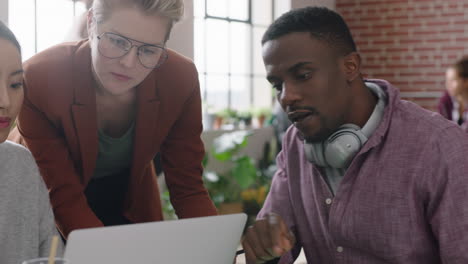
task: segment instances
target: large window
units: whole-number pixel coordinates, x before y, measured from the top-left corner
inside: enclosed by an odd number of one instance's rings
[[[261,55],[261,37],[277,12],[274,0],[194,0],[195,32],[195,59],[200,75],[200,83],[206,107],[218,110],[227,108],[237,110],[245,110],[255,107],[271,107],[273,99],[272,90],[265,78],[265,71]]]
[[[56,44],[63,42],[66,38],[73,25],[75,15],[81,14],[86,11],[84,4],[70,0],[8,0],[9,12],[9,26],[18,38],[21,45],[22,45],[23,59],[26,60],[36,53]]]
[[[200,75],[200,83],[205,106],[215,111],[224,109],[245,110],[253,108],[271,107],[273,99],[272,89],[265,78],[265,72],[261,55],[261,38],[266,29],[273,19],[289,8],[284,0],[193,0],[195,24],[195,59]],[[72,28],[77,16],[85,12],[85,6],[81,2],[72,0],[8,0],[9,4],[9,26],[17,36],[22,46],[24,60],[49,47],[64,41]]]

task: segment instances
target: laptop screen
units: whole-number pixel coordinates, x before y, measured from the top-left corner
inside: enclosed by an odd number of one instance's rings
[[[79,263],[94,264],[139,264],[148,263],[175,264],[179,263],[204,264],[232,264],[247,218],[246,214],[212,216],[178,220],[95,228],[76,230],[69,235],[65,252],[65,257],[73,264]]]

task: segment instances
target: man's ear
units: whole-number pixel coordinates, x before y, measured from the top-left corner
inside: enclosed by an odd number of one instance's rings
[[[94,17],[93,9],[91,7],[87,12],[87,30],[89,38],[90,39],[92,39],[94,31],[94,30],[96,27],[96,20]]]
[[[346,76],[347,81],[351,82],[352,81],[361,76],[360,70],[361,66],[361,58],[358,52],[352,52],[345,56],[344,55],[343,62],[344,72]]]

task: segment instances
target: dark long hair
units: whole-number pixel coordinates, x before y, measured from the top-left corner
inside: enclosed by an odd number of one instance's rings
[[[18,41],[12,31],[1,21],[0,22],[0,38],[3,39],[10,41],[13,45],[15,45],[20,53],[21,53],[21,47]]]
[[[453,68],[456,70],[458,77],[459,77],[466,80],[467,78],[468,80],[468,56],[464,56],[466,57],[463,57],[453,64]]]

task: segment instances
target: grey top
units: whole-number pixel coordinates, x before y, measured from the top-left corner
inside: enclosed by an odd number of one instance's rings
[[[135,123],[132,123],[126,133],[122,136],[118,138],[114,138],[107,135],[102,131],[100,129],[98,132],[99,150],[93,177],[95,179],[113,175],[117,175],[131,167],[132,156],[133,152],[133,140],[135,132]]]
[[[48,256],[50,244],[53,235],[58,235],[53,216],[49,200],[48,192],[40,175],[36,164],[30,152],[23,147],[12,142],[6,141],[0,145],[0,259],[0,263],[5,264],[18,264],[25,260],[44,256]],[[58,254],[62,255],[62,244],[60,239]]]

